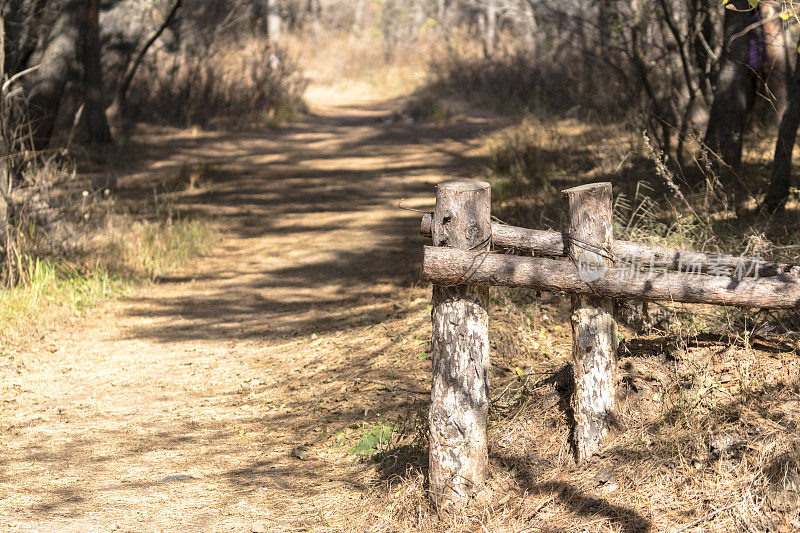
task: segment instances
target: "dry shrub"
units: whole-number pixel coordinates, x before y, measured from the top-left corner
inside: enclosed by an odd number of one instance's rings
[[[487,149],[489,154],[488,167],[490,174],[503,183],[499,192],[501,198],[517,195],[535,193],[545,190],[550,184],[550,177],[559,170],[563,162],[560,154],[562,140],[556,131],[550,128],[535,125],[528,121],[524,121],[519,125],[502,131],[487,142]]]
[[[74,165],[62,158],[50,158],[45,160],[31,160],[29,165],[21,174],[16,186],[9,196],[9,245],[9,285],[24,278],[24,266],[29,257],[69,257],[79,246],[78,242],[82,227],[86,223],[81,208],[85,200],[80,192],[67,186],[75,178]]]
[[[143,278],[152,280],[174,271],[190,259],[208,252],[214,232],[206,220],[194,218],[177,218],[151,222],[135,221],[124,215],[118,215],[109,228],[124,226],[124,232],[115,231],[103,233],[94,240],[107,243],[104,247],[95,246],[95,252],[100,254],[111,271],[135,279]]]
[[[464,99],[474,105],[505,113],[536,110],[537,115],[565,113],[579,113],[582,117],[598,119],[613,117],[619,121],[626,102],[620,100],[620,93],[614,89],[616,81],[608,76],[599,78],[592,75],[593,67],[576,52],[561,50],[558,55],[551,53],[536,53],[523,49],[510,51],[488,58],[470,52],[468,47],[462,46],[451,50],[443,59],[436,59],[430,65],[430,82],[419,91],[418,95],[430,91],[441,96],[455,96]]]
[[[4,286],[14,286],[30,278],[30,260],[34,257],[51,255],[62,256],[74,245],[74,221],[64,214],[77,202],[63,187],[74,175],[74,168],[61,150],[36,151],[33,142],[33,131],[29,115],[28,102],[19,81],[19,76],[8,78],[0,63],[0,277]],[[0,45],[2,45],[2,29],[0,25]]]
[[[136,119],[169,123],[182,126],[197,125],[206,126],[218,122],[230,121],[239,126],[283,122],[306,110],[303,100],[306,81],[291,56],[282,49],[263,40],[252,38],[221,44],[212,44],[206,49],[194,48],[172,53],[162,49],[151,55],[132,85],[127,105],[127,113]]]

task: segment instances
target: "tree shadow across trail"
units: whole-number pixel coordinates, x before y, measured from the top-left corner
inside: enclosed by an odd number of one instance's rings
[[[334,109],[278,130],[230,133],[176,133],[139,142],[135,168],[119,179],[120,195],[151,202],[154,191],[174,191],[176,213],[210,215],[220,237],[209,255],[176,272],[166,272],[111,311],[88,315],[80,330],[53,331],[54,351],[46,358],[26,358],[26,373],[14,376],[16,402],[3,434],[11,446],[0,458],[0,469],[15,487],[0,509],[37,525],[50,520],[82,520],[104,510],[98,521],[118,521],[123,529],[143,530],[176,517],[207,531],[228,519],[240,531],[258,519],[291,531],[325,523],[318,516],[352,509],[355,517],[372,468],[346,453],[369,429],[382,422],[394,424],[426,403],[429,384],[427,291],[415,286],[423,238],[419,237],[419,214],[396,207],[402,197],[411,208],[426,209],[433,205],[437,181],[478,177],[483,135],[500,125],[486,119],[441,127],[430,124],[384,124],[380,119],[390,113],[392,102]],[[163,187],[167,180],[177,182],[196,169],[204,173],[200,184],[186,189]]]
[[[149,321],[132,333],[137,338],[170,342],[182,340],[258,338],[277,341],[300,335],[321,334],[381,322],[393,310],[394,290],[415,283],[423,241],[418,235],[418,214],[397,208],[398,200],[406,197],[414,207],[432,206],[436,182],[479,175],[482,161],[474,153],[487,131],[496,126],[487,121],[441,126],[429,124],[383,124],[386,107],[375,104],[347,109],[351,114],[327,114],[275,131],[184,139],[169,145],[176,167],[198,157],[215,162],[211,178],[204,190],[182,194],[175,206],[180,212],[209,214],[220,222],[224,249],[204,261],[196,275],[168,274],[166,278],[203,280],[172,287],[164,283],[159,291],[145,295],[128,311]],[[146,156],[156,162],[167,155],[150,145]],[[122,181],[122,188],[142,187]]]

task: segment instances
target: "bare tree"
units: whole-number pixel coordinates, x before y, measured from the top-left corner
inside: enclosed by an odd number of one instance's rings
[[[266,22],[268,38],[272,41],[276,42],[280,41],[281,35],[281,6],[279,0],[266,0]]]
[[[142,46],[133,61],[129,64],[122,81],[118,87],[113,101],[109,109],[109,113],[116,116],[121,116],[124,112],[127,93],[135,75],[147,52],[174,20],[182,4],[183,0],[176,0],[163,22]]]
[[[798,129],[800,125],[800,56],[798,54],[793,76],[788,93],[788,102],[780,121],[775,149],[770,183],[764,204],[767,209],[772,212],[778,212],[783,210],[788,199],[790,190],[792,167],[792,157]]]
[[[494,54],[497,38],[497,29],[498,9],[497,0],[486,0],[485,3],[483,15],[483,23],[484,31],[483,40],[484,54],[487,58]]]
[[[742,145],[747,108],[746,89],[749,69],[748,62],[750,51],[749,38],[742,33],[752,20],[752,14],[747,0],[733,0],[726,11],[724,19],[724,46],[718,74],[716,78],[716,88],[704,142],[721,162],[729,182],[741,163]]]
[[[88,3],[81,0],[63,0],[56,4],[59,9],[59,15],[47,38],[38,62],[39,68],[28,80],[27,92],[33,128],[33,135],[36,149],[43,149],[49,144],[56,118],[68,80],[74,78],[82,44],[81,31],[87,16]]]
[[[110,143],[112,139],[107,119],[105,113],[105,108],[103,92],[103,76],[101,60],[101,49],[99,25],[99,0],[88,0],[88,5],[86,23],[84,27],[84,37],[82,54],[83,62],[84,114],[88,132],[88,138],[90,142],[101,143]]]

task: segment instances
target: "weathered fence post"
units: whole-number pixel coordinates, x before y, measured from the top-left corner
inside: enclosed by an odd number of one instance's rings
[[[488,287],[465,284],[454,285],[434,285],[432,305],[432,344],[433,376],[429,417],[429,481],[432,500],[441,509],[463,506],[476,494],[485,480],[488,468],[487,431],[489,348],[488,331]],[[432,221],[433,245],[476,250],[488,249],[491,238],[490,207],[490,184],[479,181],[451,181],[438,184],[435,210]]]
[[[574,439],[577,462],[581,462],[599,450],[609,430],[615,409],[617,380],[616,373],[617,328],[613,315],[613,300],[593,295],[577,295],[572,295],[573,366],[575,389],[572,402],[575,422]],[[590,286],[604,275],[606,268],[612,264],[610,250],[613,239],[612,224],[612,186],[608,182],[585,185],[565,190],[569,203],[569,257],[577,265],[580,278]]]

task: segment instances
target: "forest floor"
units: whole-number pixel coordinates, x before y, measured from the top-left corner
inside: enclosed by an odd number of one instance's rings
[[[570,457],[568,416],[569,302],[566,297],[497,290],[492,297],[491,503],[474,515],[441,522],[429,511],[424,492],[424,425],[430,387],[430,288],[417,283],[422,238],[418,236],[419,214],[399,207],[430,209],[437,181],[482,176],[487,136],[509,124],[509,119],[466,114],[450,124],[388,120],[403,102],[311,86],[311,116],[281,128],[239,132],[165,131],[133,136],[126,165],[116,169],[120,196],[150,197],[154,186],[188,173],[198,177],[172,199],[177,213],[202,215],[212,220],[220,236],[209,254],[134,291],[129,297],[104,303],[80,316],[51,325],[40,337],[0,352],[0,530],[49,531],[427,531],[465,528],[476,531],[739,531],[790,531],[797,527],[800,443],[795,436],[800,419],[796,346],[752,337],[726,338],[704,335],[627,336],[620,353],[626,396],[619,418],[623,429],[598,459],[577,468]],[[668,320],[679,328],[692,318],[674,313]],[[551,155],[561,166],[571,155],[566,151]],[[569,180],[598,179],[570,170]]]
[[[205,165],[205,183],[177,199],[176,210],[212,216],[220,236],[211,254],[134,292],[127,300],[104,303],[83,317],[45,332],[38,341],[0,355],[0,528],[45,531],[249,530],[260,522],[271,530],[348,529],[344,509],[357,510],[369,486],[372,467],[353,460],[334,435],[343,428],[350,436],[360,425],[391,419],[425,403],[429,362],[416,355],[427,351],[428,291],[415,285],[422,240],[418,235],[419,215],[396,207],[401,197],[412,207],[431,206],[437,181],[474,175],[481,134],[494,126],[482,118],[448,127],[383,122],[398,106],[397,101],[349,100],[345,94],[333,103],[312,104],[313,114],[305,120],[276,130],[235,133],[182,132],[133,138],[138,162],[119,177],[120,194],[148,193],[160,178],[186,165]]]

